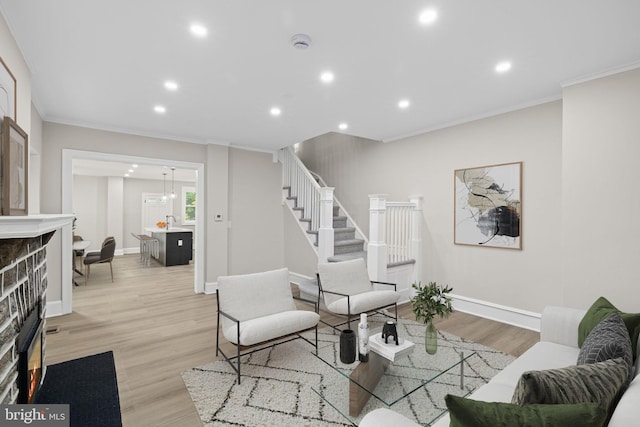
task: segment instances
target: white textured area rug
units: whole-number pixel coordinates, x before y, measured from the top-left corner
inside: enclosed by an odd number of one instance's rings
[[[372,396],[359,417],[344,417],[337,409],[347,414],[349,381],[336,370],[314,355],[312,346],[302,340],[296,340],[242,357],[241,384],[236,384],[236,374],[226,361],[222,360],[182,372],[183,379],[202,421],[205,426],[275,426],[279,427],[298,426],[348,426],[358,423],[362,416],[371,410],[385,405]],[[477,353],[466,360],[464,368],[465,390],[459,389],[460,369],[456,368],[396,403],[390,408],[425,426],[445,410],[444,396],[448,391],[463,395],[485,383],[515,358],[444,332],[439,332],[439,356],[450,354],[448,363],[453,364],[459,359],[458,352]],[[402,320],[398,326],[399,335],[416,343],[415,352],[399,361],[398,375],[391,378],[389,383],[378,387],[398,387],[408,390],[413,389],[416,379],[411,375],[403,376],[403,370],[414,373],[416,369],[441,370],[441,366],[429,368],[429,358],[424,349],[424,324]],[[347,375],[358,364],[344,365],[339,362],[339,335],[328,328],[319,329],[319,352],[325,360],[336,360],[339,368]],[[317,392],[325,393],[329,401],[324,400]],[[371,328],[375,331],[376,321],[371,319]]]

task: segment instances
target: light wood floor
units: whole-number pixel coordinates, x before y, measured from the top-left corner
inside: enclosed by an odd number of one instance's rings
[[[90,282],[85,286],[82,278],[78,279],[81,286],[73,288],[73,314],[48,319],[48,328],[59,326],[61,331],[47,336],[47,365],[110,350],[114,352],[124,426],[198,426],[202,425],[181,377],[183,370],[215,361],[216,299],[214,295],[193,294],[193,266],[179,266],[166,268],[156,264],[146,268],[139,265],[137,255],[125,255],[114,259],[114,283],[111,283],[108,265],[93,265]],[[436,324],[440,329],[517,356],[540,339],[537,333],[457,312]],[[413,319],[409,304],[399,308],[400,315]]]

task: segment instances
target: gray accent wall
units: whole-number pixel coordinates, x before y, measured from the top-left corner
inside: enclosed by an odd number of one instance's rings
[[[308,167],[322,176],[361,228],[368,233],[368,194],[389,194],[389,201],[406,201],[411,195],[422,195],[424,199],[423,222],[423,282],[434,281],[451,285],[456,295],[539,313],[545,305],[559,302],[558,291],[561,281],[561,208],[562,103],[557,101],[388,143],[374,142],[357,138],[331,134],[303,143],[298,153]],[[517,161],[523,161],[523,251],[453,245],[454,169]]]

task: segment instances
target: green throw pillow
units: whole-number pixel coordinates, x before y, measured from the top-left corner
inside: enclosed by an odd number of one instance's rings
[[[555,369],[524,372],[517,385],[511,402],[518,405],[541,404],[560,404],[597,403],[610,414],[613,410],[622,393],[626,388],[628,377],[628,365],[620,358],[584,365],[576,365]]]
[[[569,426],[592,427],[601,427],[605,425],[607,414],[599,405],[592,403],[541,405],[533,405],[521,406],[509,403],[477,401],[452,395],[446,395],[445,400],[450,416],[450,427],[565,427]]]
[[[581,348],[585,340],[593,328],[612,313],[616,312],[620,314],[630,335],[634,361],[636,356],[638,337],[640,330],[640,313],[624,313],[619,310],[604,297],[600,297],[591,306],[579,324],[578,333],[578,344]]]

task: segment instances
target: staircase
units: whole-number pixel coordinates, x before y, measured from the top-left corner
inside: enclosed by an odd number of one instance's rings
[[[360,257],[366,259],[366,253],[364,249],[365,240],[356,236],[357,228],[348,225],[349,219],[347,215],[341,215],[341,209],[339,205],[333,205],[334,252],[334,255],[326,259],[330,262],[337,262],[356,258]],[[308,237],[316,249],[318,246],[318,238],[319,232],[317,228],[313,229],[313,222],[309,215],[305,215],[305,207],[301,206],[297,196],[291,196],[291,186],[283,187],[286,199],[291,205],[292,209],[297,215],[298,220],[301,224]]]
[[[411,283],[421,280],[421,267],[417,262],[420,258],[421,239],[420,226],[422,215],[422,204],[420,196],[415,196],[410,202],[388,202],[385,195],[370,195],[369,224],[370,237],[368,240],[333,194],[333,188],[326,185],[321,177],[309,171],[297,156],[292,148],[288,147],[279,151],[278,157],[282,165],[283,189],[283,198],[318,257],[319,262],[338,262],[358,258],[364,258],[367,264],[370,280],[389,281],[399,284],[397,290],[402,294],[401,301],[408,301],[411,291]],[[318,297],[318,285],[314,276],[299,281],[298,286],[305,298],[314,299]]]

